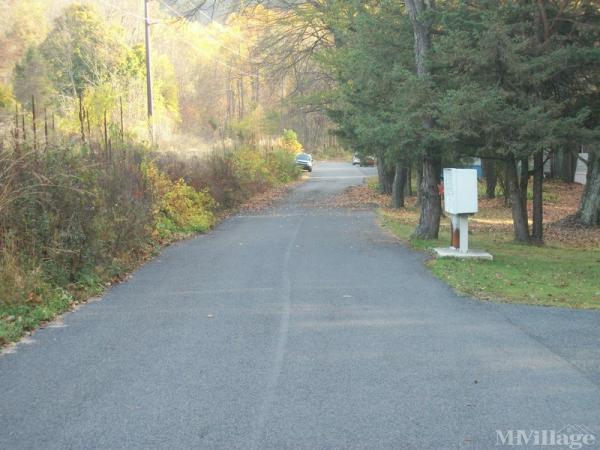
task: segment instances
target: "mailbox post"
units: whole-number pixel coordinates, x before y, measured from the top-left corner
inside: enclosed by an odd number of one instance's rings
[[[485,252],[472,250],[469,249],[469,243],[468,220],[469,216],[478,213],[478,192],[477,171],[473,169],[461,169],[447,168],[443,170],[444,180],[444,207],[451,220],[452,238],[451,247],[446,249],[442,248],[435,250],[438,256],[445,257],[473,258],[492,259],[491,255]]]
[[[468,216],[478,212],[477,171],[472,169],[453,169],[444,169],[444,188],[445,210],[451,217],[452,229],[452,246],[459,249],[461,253],[467,253],[469,248],[468,243]],[[459,245],[455,245],[457,240],[459,240]]]

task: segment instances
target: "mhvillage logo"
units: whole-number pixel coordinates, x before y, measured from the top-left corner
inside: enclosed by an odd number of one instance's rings
[[[496,430],[496,446],[528,446],[532,447],[536,446],[545,447],[566,447],[570,449],[580,449],[586,446],[592,446],[598,443],[595,433],[585,426],[579,425],[568,425],[558,431],[554,430]]]

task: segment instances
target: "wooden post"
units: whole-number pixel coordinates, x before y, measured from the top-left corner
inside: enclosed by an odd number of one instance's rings
[[[105,151],[108,158],[108,139],[107,120],[107,113],[105,109],[104,114],[104,135]]]
[[[238,81],[238,85],[239,97],[238,96],[239,104],[239,119],[242,120],[244,116],[245,112],[244,93],[244,78],[242,73],[240,73],[240,77]]]
[[[37,151],[37,126],[35,102],[35,98],[32,94],[32,119],[33,139],[33,145],[34,151]]]
[[[85,143],[86,142],[84,126],[84,119],[85,119],[84,115],[83,102],[82,95],[81,92],[78,96],[79,104],[79,112],[80,128],[81,138],[83,143]]]
[[[257,64],[256,71],[256,100],[255,98],[256,105],[257,107],[260,103],[260,68]]]
[[[85,109],[87,110],[84,110],[85,115],[87,124],[88,136],[88,137],[90,140],[90,146],[91,144],[91,130],[90,119],[89,110]]]
[[[22,131],[23,141],[26,146],[26,141],[27,137],[26,133],[25,116],[25,111],[22,111],[21,119]]]
[[[122,95],[120,98],[120,132],[121,142],[123,145],[124,141],[124,125],[123,110],[123,106]]]
[[[15,149],[18,154],[19,152],[19,148],[20,144],[19,139],[20,138],[19,133],[19,112],[18,103],[15,102],[15,128],[14,133],[15,145]]]
[[[49,143],[48,126],[47,112],[47,108],[45,106],[44,111],[44,127],[45,143],[45,147],[46,151],[47,151]]]

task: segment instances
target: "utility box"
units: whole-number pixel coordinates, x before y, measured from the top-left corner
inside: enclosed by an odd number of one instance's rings
[[[478,190],[477,171],[473,169],[460,169],[448,168],[443,170],[444,178],[444,188],[445,210],[448,214],[456,215],[465,214],[474,214],[478,212]]]
[[[438,248],[434,249],[438,257],[467,258],[493,260],[493,256],[484,251],[469,249],[469,235],[468,222],[469,216],[478,212],[478,183],[477,170],[473,169],[459,169],[449,168],[443,170],[444,178],[444,187],[445,209],[446,213],[450,216],[451,228],[451,246],[447,248]]]

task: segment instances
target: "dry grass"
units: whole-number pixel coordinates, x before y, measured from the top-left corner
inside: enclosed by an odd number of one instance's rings
[[[583,186],[578,184],[571,184],[555,181],[545,182],[544,195],[547,199],[544,205],[544,228],[545,240],[548,245],[562,245],[575,248],[600,248],[600,228],[593,229],[575,226],[569,218],[576,214],[583,191]],[[505,233],[512,233],[512,220],[510,208],[505,206],[503,197],[491,200],[480,199],[480,212],[469,221],[474,232]],[[528,206],[531,217],[531,201]]]
[[[389,208],[392,204],[389,196],[378,192],[371,184],[361,184],[363,185],[353,186],[346,189],[340,194],[334,197],[328,198],[312,206],[319,208],[336,208],[360,210],[378,208]]]

